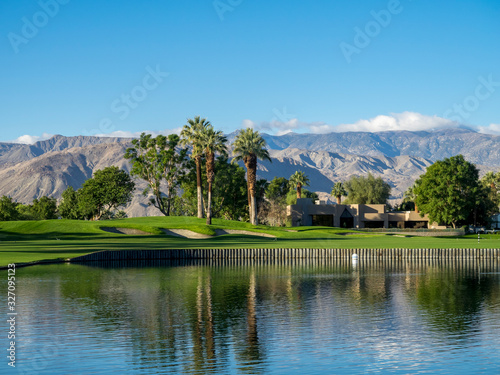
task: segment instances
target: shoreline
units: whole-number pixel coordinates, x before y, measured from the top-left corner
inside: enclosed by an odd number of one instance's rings
[[[359,259],[489,259],[500,259],[500,249],[414,249],[404,248],[382,249],[310,249],[304,248],[300,249],[282,248],[251,248],[249,249],[181,249],[159,250],[133,250],[101,251],[69,259],[69,263],[79,263],[93,261],[111,261],[118,260],[131,261],[168,259],[172,260],[207,259],[265,259],[272,260],[295,259],[318,259],[351,258],[355,253]]]
[[[117,261],[133,262],[140,261],[171,260],[262,260],[278,261],[290,259],[314,259],[319,260],[342,259],[351,259],[355,253],[358,261],[379,259],[418,260],[426,259],[445,260],[457,260],[482,259],[489,260],[500,259],[500,249],[496,248],[487,249],[467,248],[436,248],[432,249],[392,248],[381,249],[359,248],[344,249],[340,248],[335,249],[307,248],[242,248],[226,249],[209,248],[207,249],[179,249],[157,250],[103,250],[72,258],[58,259],[50,259],[19,263],[15,263],[16,268],[20,268],[43,264],[100,262]],[[9,266],[0,266],[0,270],[7,270]]]

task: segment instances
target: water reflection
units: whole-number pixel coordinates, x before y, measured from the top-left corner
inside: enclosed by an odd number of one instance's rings
[[[310,372],[349,373],[390,371],[397,373],[442,371],[448,373],[472,372],[479,364],[483,369],[498,370],[500,366],[496,353],[500,348],[500,278],[498,261],[384,260],[379,261],[359,259],[355,266],[351,260],[294,260],[277,263],[264,260],[204,260],[123,262],[40,266],[20,269],[18,279],[20,364],[31,373],[64,373],[77,363],[81,371],[149,373],[299,373]],[[47,347],[56,361],[47,360]],[[466,352],[469,363],[460,365]]]

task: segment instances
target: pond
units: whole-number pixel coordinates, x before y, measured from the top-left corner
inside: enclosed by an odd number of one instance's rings
[[[216,374],[294,374],[355,374],[364,373],[415,374],[432,373],[449,374],[500,373],[500,267],[497,260],[484,263],[477,261],[360,261],[354,264],[349,260],[318,261],[297,260],[281,263],[250,261],[211,261],[62,264],[18,268],[16,274],[16,369],[9,368],[6,357],[0,365],[0,373],[51,374],[155,374],[159,373]],[[7,290],[7,271],[1,271],[3,290]],[[6,327],[3,340],[4,350],[9,348]],[[7,306],[6,293],[2,293],[0,304]]]

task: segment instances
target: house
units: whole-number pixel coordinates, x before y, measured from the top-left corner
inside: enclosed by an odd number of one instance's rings
[[[491,229],[500,229],[500,213],[497,214],[492,216],[491,219]]]
[[[421,217],[419,213],[414,211],[388,212],[385,204],[326,204],[320,201],[313,202],[313,200],[308,198],[297,199],[297,204],[293,205],[287,206],[287,216],[291,217],[292,222],[292,226],[324,226],[350,228],[398,228],[402,229],[409,228],[417,229],[422,228],[428,228],[441,229],[444,227],[434,224],[429,225],[429,220],[427,216]]]

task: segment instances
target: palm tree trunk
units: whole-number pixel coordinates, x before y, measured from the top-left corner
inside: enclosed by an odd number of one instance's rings
[[[256,198],[255,195],[251,197],[251,203],[252,207],[251,212],[252,213],[251,217],[251,221],[252,225],[258,225],[257,210]]]
[[[253,225],[258,225],[257,215],[256,196],[256,179],[257,159],[255,155],[253,155],[248,157],[245,163],[247,168],[247,179],[248,187],[250,198],[250,205],[249,209],[250,213],[250,223]]]
[[[208,184],[207,210],[206,215],[206,223],[207,225],[211,225],[212,213],[212,207],[211,209],[212,203],[212,184],[210,181]]]
[[[299,182],[297,185],[297,199],[300,199],[301,197],[301,185]]]
[[[337,196],[336,199],[337,197],[337,204],[339,204],[340,206],[341,202],[341,196]]]
[[[215,164],[214,157],[215,157],[214,153],[207,153],[206,158],[206,164],[207,180],[208,186],[207,201],[206,224],[211,226],[212,212],[212,185],[214,180],[215,174]]]
[[[201,165],[201,156],[197,156],[195,159],[196,168],[197,180],[197,217],[199,218],[203,218],[203,201],[202,186]]]

